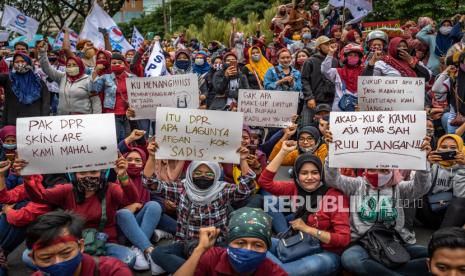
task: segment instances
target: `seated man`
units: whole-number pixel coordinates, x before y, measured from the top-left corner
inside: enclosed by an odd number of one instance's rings
[[[428,259],[427,264],[430,272],[433,276],[452,275],[463,275],[465,268],[465,232],[464,228],[454,227],[442,228],[433,234],[428,246]]]
[[[122,262],[117,259],[110,257],[94,257],[84,253],[84,241],[82,238],[82,232],[84,224],[84,220],[78,216],[66,211],[54,211],[41,216],[27,228],[26,243],[27,248],[31,250],[30,257],[35,265],[39,270],[32,275],[39,276],[44,275],[55,276],[72,275],[76,276],[80,275],[84,276],[93,275],[107,276],[116,275],[121,276],[132,275],[131,270]]]
[[[203,275],[201,276],[226,275],[253,275],[257,276],[264,275],[283,276],[288,274],[284,270],[265,256],[271,245],[271,218],[263,210],[244,207],[232,213],[229,221],[227,238],[228,248],[213,247],[220,230],[214,227],[202,228],[200,230],[199,244],[194,250],[191,256],[173,276]]]

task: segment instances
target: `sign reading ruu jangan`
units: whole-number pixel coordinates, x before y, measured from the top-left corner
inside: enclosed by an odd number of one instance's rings
[[[237,151],[240,146],[242,137],[243,114],[239,112],[216,111],[192,109],[170,108],[161,107],[157,108],[156,121],[156,140],[159,146],[156,156],[157,159],[186,160],[193,160],[208,161],[228,163],[239,163],[239,155]]]
[[[29,163],[22,171],[23,175],[58,173],[98,170],[113,167],[117,157],[117,145],[114,114],[93,114],[90,115],[53,116],[20,118],[17,119],[17,136],[18,152],[19,158],[23,159]]]
[[[426,156],[425,152],[420,150],[423,140],[426,135],[426,111],[398,111],[396,112],[331,112],[330,117],[330,124],[334,142],[329,144],[329,166],[341,168],[365,168],[388,169],[399,169],[422,170],[426,169]]]

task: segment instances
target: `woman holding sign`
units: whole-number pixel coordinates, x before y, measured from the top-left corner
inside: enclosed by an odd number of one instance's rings
[[[320,244],[321,248],[316,252],[301,256],[292,261],[280,259],[277,249],[279,240],[273,238],[269,256],[271,260],[278,264],[291,275],[336,275],[340,269],[340,255],[350,241],[349,213],[339,208],[348,209],[349,205],[348,198],[337,190],[328,186],[324,181],[323,166],[319,158],[309,152],[299,156],[295,162],[293,170],[293,181],[277,181],[273,180],[278,170],[286,156],[297,148],[297,143],[293,141],[286,141],[278,154],[268,166],[259,179],[259,183],[264,190],[276,196],[289,196],[300,199],[291,202],[300,202],[299,206],[294,206],[296,209],[295,213],[288,213],[288,217],[282,217],[281,221],[287,226],[289,220],[292,229],[308,234]],[[273,217],[273,225],[279,218],[269,212]],[[331,202],[337,208],[325,208]]]
[[[350,215],[351,236],[353,245],[344,252],[341,259],[343,267],[349,272],[360,275],[429,275],[426,265],[427,249],[423,246],[415,245],[415,235],[405,225],[405,214],[404,207],[425,195],[431,187],[431,174],[429,170],[417,171],[413,180],[402,181],[402,176],[397,170],[379,169],[365,169],[363,175],[359,177],[350,177],[341,175],[338,168],[330,168],[328,158],[325,164],[325,179],[328,185],[341,191],[346,195],[353,197]],[[431,151],[430,138],[425,136],[421,149],[427,154]],[[327,131],[325,139],[328,143],[332,143],[333,139],[331,131]]]
[[[27,193],[33,202],[54,205],[66,210],[70,210],[80,215],[86,219],[86,225],[88,236],[84,235],[85,239],[91,241],[93,249],[86,247],[86,252],[90,254],[111,256],[117,258],[125,263],[130,267],[134,266],[136,256],[130,249],[117,243],[116,213],[118,209],[131,204],[139,200],[139,194],[128,175],[128,161],[122,156],[116,161],[115,170],[118,179],[118,183],[110,183],[107,181],[109,170],[97,171],[88,171],[72,173],[69,174],[70,182],[62,185],[57,185],[52,188],[45,189],[43,185],[43,179],[42,175],[24,176],[24,182]],[[27,166],[27,162],[23,160],[17,159],[12,167],[19,173]],[[27,258],[23,260],[29,263]]]
[[[222,174],[219,164],[214,162],[194,161],[188,167],[185,180],[170,182],[161,181],[154,176],[155,166],[155,156],[158,146],[153,140],[148,147],[150,156],[144,171],[143,179],[144,183],[154,193],[162,195],[166,199],[175,202],[177,207],[177,227],[176,238],[177,242],[171,245],[157,247],[151,254],[151,258],[168,273],[173,273],[177,271],[189,256],[198,241],[200,228],[213,226],[221,229],[222,234],[226,233],[226,229],[228,218],[228,212],[231,203],[247,199],[255,189],[255,174],[250,170],[247,160],[250,151],[244,147],[240,147],[240,165],[242,174],[237,185],[220,181]],[[218,241],[223,241],[222,235]]]

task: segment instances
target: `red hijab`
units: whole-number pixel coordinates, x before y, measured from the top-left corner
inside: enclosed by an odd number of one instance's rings
[[[75,61],[79,68],[79,74],[75,76],[71,76],[67,75],[68,79],[72,82],[74,82],[83,76],[85,71],[85,67],[82,61],[79,57],[74,56],[72,57],[68,57],[66,64],[70,61],[68,60],[73,60]]]
[[[108,51],[102,49],[97,52],[96,56],[98,59],[99,54],[101,53],[105,55],[105,60],[103,61],[96,60],[96,65],[101,64],[105,66],[105,69],[101,70],[98,74],[100,76],[106,74],[111,74],[111,61],[112,53]]]
[[[138,191],[139,197],[139,202],[141,203],[145,203],[149,201],[150,199],[150,192],[143,186],[141,173],[143,170],[145,166],[147,160],[147,156],[146,152],[142,149],[137,147],[131,147],[129,151],[124,155],[125,159],[131,152],[137,152],[141,157],[142,161],[142,165],[140,168],[136,168],[132,166],[129,166],[127,170],[128,170],[129,177],[130,177],[134,185]]]
[[[346,64],[344,64],[343,68],[336,68],[337,71],[342,81],[344,82],[346,89],[353,93],[357,93],[358,85],[358,77],[362,75],[364,68],[361,64],[362,64],[362,58],[359,54],[360,58],[360,62],[359,65],[355,66],[349,66]],[[346,58],[343,53],[344,49],[342,49],[341,52],[341,61],[344,61]]]
[[[390,42],[388,48],[388,55],[385,55],[382,60],[394,68],[399,71],[402,77],[417,77],[416,73],[415,72],[406,61],[397,58],[397,48],[401,41],[405,42],[408,46],[407,41],[400,37],[394,37]]]

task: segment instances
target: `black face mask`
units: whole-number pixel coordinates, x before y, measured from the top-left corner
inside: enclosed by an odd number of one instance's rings
[[[77,179],[77,187],[79,191],[83,192],[88,191],[88,192],[97,191],[101,188],[100,177],[95,177],[88,176],[84,177]]]
[[[206,190],[210,188],[213,184],[214,183],[214,179],[210,179],[203,177],[199,177],[197,178],[193,178],[193,184],[199,188],[203,190]]]

